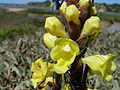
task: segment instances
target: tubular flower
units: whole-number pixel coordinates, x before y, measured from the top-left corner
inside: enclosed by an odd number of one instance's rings
[[[80,25],[80,21],[79,18],[80,12],[75,5],[71,5],[67,7],[66,10],[66,14],[65,15],[68,22],[72,21],[73,22],[78,25]]]
[[[68,68],[73,62],[77,54],[78,56],[79,52],[79,48],[77,44],[73,41],[70,39],[60,38],[55,41],[55,46],[52,50],[50,54],[51,57],[53,61],[57,61],[57,62],[54,66],[55,73],[56,72],[58,73],[61,74],[65,73],[68,69]]]
[[[64,38],[60,38],[55,41],[55,46],[52,50],[50,54],[51,57],[53,61],[56,61],[61,58],[68,61],[70,60],[71,57],[72,59],[72,55],[73,57],[75,52],[77,56],[79,53],[79,48],[77,44],[77,42],[76,44],[73,40]]]
[[[97,10],[95,6],[92,6],[90,12],[91,15],[96,15],[97,14]]]
[[[44,42],[47,47],[51,49],[54,47],[54,43],[57,38],[57,37],[50,34],[51,33],[46,33],[45,35],[44,33],[43,40]]]
[[[82,59],[83,63],[88,65],[92,71],[92,72],[102,76],[104,78],[108,81],[110,81],[112,79],[112,75],[109,75],[109,73],[114,71],[116,69],[116,65],[115,64],[112,60],[116,58],[116,56],[112,54],[107,54],[109,55],[100,55],[90,56]]]
[[[65,2],[63,2],[60,8],[60,10],[64,15],[66,13],[67,3]]]
[[[80,7],[83,7],[89,5],[89,3],[92,3],[92,0],[81,0],[79,1]]]
[[[68,36],[66,32],[65,33],[65,29],[62,23],[55,17],[48,17],[46,20],[45,25],[45,29],[51,34],[58,37],[64,38],[68,38]]]
[[[36,63],[32,63],[31,71],[33,72],[32,79],[31,79],[33,86],[34,84],[34,88],[35,88],[40,85],[42,87],[43,87],[45,82],[44,82],[47,76],[48,78],[53,72],[52,68],[52,64],[48,63],[48,66],[46,62],[44,62],[42,58],[39,58],[39,59],[34,62]]]
[[[99,17],[95,16],[93,16],[89,18],[85,23],[82,30],[81,35],[81,39],[82,37],[93,36],[97,36],[99,34],[100,30],[100,21]]]

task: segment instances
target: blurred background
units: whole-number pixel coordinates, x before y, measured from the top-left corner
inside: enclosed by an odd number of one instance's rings
[[[41,57],[46,60],[49,60],[49,49],[47,49],[42,40],[42,35],[46,32],[44,29],[44,25],[46,17],[51,16],[55,16],[59,18],[60,18],[59,10],[57,10],[62,2],[62,0],[59,2],[55,0],[52,4],[50,0],[0,0],[0,90],[31,90],[34,88],[33,87],[30,80],[32,74],[30,70],[31,67],[31,63],[38,58]],[[92,50],[88,50],[87,55],[93,55],[97,53],[103,54],[107,54],[111,53],[117,55],[117,57],[115,61],[117,66],[116,72],[112,73],[112,74],[114,78],[111,82],[108,83],[103,79],[99,76],[95,75],[88,75],[87,86],[91,88],[96,88],[99,90],[120,90],[120,0],[94,0],[98,11],[98,16],[100,17],[101,21],[101,33],[96,40],[95,39],[89,47]]]

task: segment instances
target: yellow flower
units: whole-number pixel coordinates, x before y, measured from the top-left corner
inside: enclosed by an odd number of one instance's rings
[[[112,54],[107,54],[109,55],[101,55],[89,56],[85,58],[82,59],[83,63],[88,65],[92,71],[92,72],[102,76],[104,78],[108,81],[110,81],[112,79],[112,75],[109,75],[110,72],[113,72],[116,68],[116,67],[115,63],[111,60],[115,59],[116,56]]]
[[[80,25],[80,19],[79,21],[80,12],[75,5],[69,5],[66,9],[66,14],[65,15],[68,22],[72,21],[73,22],[78,25]]]
[[[92,6],[90,10],[90,14],[92,15],[96,15],[97,14],[97,10],[95,6]]]
[[[53,65],[50,63],[46,64],[48,63],[44,62],[42,58],[40,58],[33,63],[32,64],[31,71],[33,72],[32,79],[31,79],[33,86],[34,84],[34,88],[35,88],[40,84],[41,87],[44,87],[41,85],[44,85],[44,81],[45,81],[47,76],[48,78],[53,72]]]
[[[74,54],[70,59],[69,61],[65,60],[61,58],[58,60],[57,61],[56,65],[55,63],[54,66],[55,67],[53,67],[55,72],[59,74],[64,74],[69,68],[68,67],[73,63],[76,56],[76,53],[74,53]]]
[[[51,49],[54,47],[54,43],[57,38],[57,37],[52,35],[49,33],[45,33],[43,37],[43,40],[46,46]]]
[[[46,75],[48,67],[47,69],[47,65],[46,62],[44,62],[42,58],[40,58],[33,63],[32,64],[31,71],[34,72],[40,72],[45,75]]]
[[[66,13],[67,3],[65,2],[63,2],[60,8],[60,10],[64,15]]]
[[[94,36],[94,37],[98,35],[100,31],[100,21],[99,17],[95,16],[93,16],[89,18],[85,23],[82,30],[81,34],[81,38],[84,37],[90,36]]]
[[[60,38],[55,41],[55,46],[52,50],[50,54],[50,55],[52,59],[52,60],[57,62],[54,66],[55,73],[56,71],[58,74],[62,74],[66,72],[69,68],[68,67],[73,63],[76,56],[77,55],[79,54],[79,48],[76,42],[75,42],[70,39],[62,38]]]
[[[55,17],[48,17],[46,20],[45,25],[45,29],[51,34],[55,36],[65,38],[69,38],[69,37],[65,31],[64,25]]]
[[[74,55],[75,52],[77,56],[79,53],[79,48],[77,44],[77,43],[70,39],[64,38],[58,38],[55,42],[55,47],[51,50],[50,55],[53,61],[56,61],[61,58],[65,60],[68,60],[69,61]]]
[[[83,7],[88,5],[93,2],[91,1],[93,0],[81,0],[79,1],[80,7]]]

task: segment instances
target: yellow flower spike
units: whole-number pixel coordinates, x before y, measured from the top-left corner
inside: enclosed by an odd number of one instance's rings
[[[99,17],[95,16],[93,16],[89,18],[85,23],[82,30],[81,34],[81,38],[85,37],[90,36],[96,37],[100,32],[100,21]]]
[[[33,72],[32,79],[31,78],[32,83],[34,86],[34,88],[37,88],[38,84],[40,84],[42,81],[44,83],[44,80],[48,77],[53,73],[53,64],[44,62],[42,58],[40,58],[33,63],[32,64],[31,71]],[[42,88],[44,84],[42,84],[40,85]]]
[[[79,1],[80,7],[81,7],[89,5],[90,1],[92,4],[92,0],[81,0]]]
[[[96,15],[97,14],[97,10],[95,6],[92,6],[90,12],[91,15]]]
[[[112,54],[107,54],[109,55],[99,55],[89,56],[85,58],[82,59],[82,61],[83,63],[88,65],[92,71],[92,72],[102,76],[104,78],[108,81],[110,81],[112,79],[112,75],[109,75],[109,73],[114,71],[116,68],[116,67],[115,63],[111,60],[115,59],[116,56]]]
[[[80,12],[75,5],[69,5],[66,9],[66,14],[65,14],[67,21],[68,22],[73,21],[75,24],[80,25],[80,19],[79,21]]]
[[[55,17],[48,17],[45,22],[45,29],[51,34],[55,36],[57,36],[63,38],[69,38],[69,37],[65,31],[65,29],[62,23]]]
[[[53,61],[56,61],[60,59],[61,58],[65,60],[70,61],[70,60],[74,55],[74,54],[78,55],[79,53],[79,48],[77,44],[77,43],[70,39],[62,38],[60,38],[56,40],[55,43],[55,47],[51,50],[50,55]]]
[[[43,37],[43,40],[46,46],[51,49],[54,47],[54,43],[57,38],[57,37],[52,35],[49,33],[45,33]]]
[[[60,8],[60,10],[64,15],[66,13],[67,3],[65,2],[63,2]]]

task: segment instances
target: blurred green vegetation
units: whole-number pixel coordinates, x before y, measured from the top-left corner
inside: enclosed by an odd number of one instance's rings
[[[18,26],[12,27],[0,27],[0,39],[12,38],[17,36],[18,35],[24,35],[22,34],[33,35],[37,30],[38,32],[38,28],[36,26],[29,24],[25,23],[27,24],[22,24]]]
[[[106,5],[107,9],[107,11],[112,12],[119,12],[120,14],[120,4],[113,4],[109,5]]]
[[[26,5],[30,6],[41,7],[49,7],[50,6],[50,2],[48,1],[45,2],[30,2]]]
[[[98,13],[98,15],[101,19],[102,20],[110,22],[115,22],[113,21],[120,22],[120,13],[119,15],[115,15],[111,13],[112,14],[102,13]]]
[[[21,12],[25,13],[29,13],[41,15],[45,14],[48,15],[59,15],[59,11],[55,11],[47,9],[39,9],[41,10],[37,9],[34,9],[30,10],[31,9],[23,11]]]
[[[120,13],[120,9],[118,8],[120,8],[120,4],[111,4],[101,3],[97,3],[95,4],[97,7],[97,9],[101,9],[107,11],[107,12],[111,12]]]

